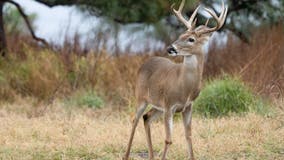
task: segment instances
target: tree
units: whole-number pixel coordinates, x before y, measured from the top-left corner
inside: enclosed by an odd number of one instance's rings
[[[59,5],[75,5],[79,6],[84,10],[88,10],[90,14],[97,15],[103,15],[110,18],[117,22],[122,23],[131,23],[135,22],[140,23],[152,23],[160,20],[160,18],[168,14],[164,8],[168,8],[169,3],[168,3],[163,0],[152,1],[148,0],[142,1],[137,2],[133,0],[119,2],[116,0],[111,0],[107,1],[103,0],[94,1],[84,0],[34,0],[36,1],[50,7],[53,7]],[[5,57],[6,49],[6,39],[4,26],[3,15],[3,7],[5,3],[10,3],[16,7],[23,18],[31,34],[34,39],[41,42],[47,46],[47,42],[43,39],[36,36],[30,23],[28,17],[23,10],[19,4],[13,0],[0,0],[0,54]]]
[[[61,5],[75,5],[81,8],[82,12],[86,12],[91,15],[104,16],[118,23],[123,24],[133,23],[150,24],[160,22],[165,19],[167,23],[177,28],[181,27],[174,21],[172,21],[170,9],[171,11],[171,4],[180,2],[180,0],[142,0],[144,1],[130,0],[119,1],[117,0],[86,0],[34,0],[36,1],[50,7]],[[227,22],[223,29],[227,29],[233,32],[243,40],[247,42],[249,41],[249,29],[253,26],[257,26],[261,24],[268,24],[283,23],[284,19],[284,4],[283,0],[232,0],[228,1],[229,9]],[[45,44],[47,44],[45,40],[40,38],[35,35],[26,15],[21,8],[19,4],[12,0],[0,0],[0,52],[5,55],[6,42],[5,37],[5,33],[3,25],[3,5],[6,3],[10,3],[16,6],[24,19],[31,33],[33,38]],[[192,14],[192,10],[197,4],[198,0],[188,1],[184,12],[188,15]],[[200,0],[203,4],[216,10],[216,0]],[[198,22],[200,23],[204,23],[205,19]]]
[[[4,25],[4,19],[3,15],[4,9],[4,5],[5,3],[9,3],[15,6],[23,18],[27,26],[27,27],[31,34],[34,39],[46,45],[48,45],[48,43],[43,39],[36,36],[36,34],[35,34],[31,24],[29,21],[28,17],[23,10],[20,5],[16,2],[12,0],[0,0],[0,54],[3,56],[7,55],[6,54],[6,39]]]
[[[279,24],[284,22],[284,1],[282,0],[230,0],[228,4],[229,5],[228,18],[226,26],[222,29],[227,29],[231,31],[236,35],[242,40],[249,43],[249,39],[251,30],[258,26],[263,25],[268,25]],[[203,3],[207,5],[212,7],[214,5],[213,0],[202,0]]]
[[[4,7],[4,17],[3,17],[5,24],[4,23],[5,29],[5,31],[7,35],[11,35],[11,34],[15,35],[24,34],[26,35],[29,34],[29,31],[23,19],[19,13],[17,9],[10,5]],[[38,16],[34,13],[32,13],[27,15],[31,24],[32,28],[35,28],[34,23],[34,22],[37,17]]]
[[[59,5],[79,5],[82,10],[87,12],[91,14],[91,15],[102,16],[108,17],[116,22],[125,24],[126,23],[154,23],[160,21],[162,18],[170,15],[169,10],[171,4],[180,1],[178,0],[142,0],[144,1],[130,0],[119,1],[117,0],[97,0],[93,1],[89,0],[35,0],[38,2],[46,5],[52,7]],[[196,0],[186,2],[191,3],[191,7],[197,0]]]
[[[182,27],[170,19],[172,13],[170,12],[171,4],[180,2],[180,0],[142,0],[144,1],[130,0],[121,1],[115,0],[98,0],[94,1],[86,0],[36,0],[39,2],[51,7],[58,5],[66,5],[79,4],[82,10],[96,16],[104,16],[109,18],[116,22],[123,24],[130,23],[142,23],[151,24],[159,22],[162,19],[167,19],[168,24],[178,28]],[[263,24],[270,24],[283,23],[284,19],[284,0],[226,0],[229,7],[227,24],[225,25],[223,29],[228,29],[236,35],[242,40],[246,42],[249,42],[250,29]],[[190,15],[197,4],[198,0],[188,1],[185,10],[186,15]],[[201,2],[207,6],[216,10],[216,0],[201,0]],[[204,23],[206,19],[202,19],[199,23]],[[222,2],[219,0],[219,4]]]
[[[6,44],[6,40],[4,27],[3,23],[4,25],[3,18],[3,12],[4,2],[0,1],[0,54],[3,56],[5,56]]]

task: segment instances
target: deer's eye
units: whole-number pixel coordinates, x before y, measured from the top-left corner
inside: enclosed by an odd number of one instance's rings
[[[196,41],[195,40],[194,38],[189,38],[188,41],[192,43]]]

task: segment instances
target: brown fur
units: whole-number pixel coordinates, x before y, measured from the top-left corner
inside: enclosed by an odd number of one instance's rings
[[[154,57],[149,59],[146,63],[143,64],[139,71],[136,89],[136,96],[139,101],[145,101],[158,107],[164,107],[162,108],[170,107],[176,104],[184,105],[187,101],[194,94],[192,93],[198,92],[200,84],[200,78],[198,71],[192,68],[189,68],[183,64],[176,64],[170,61],[169,59],[161,57]]]

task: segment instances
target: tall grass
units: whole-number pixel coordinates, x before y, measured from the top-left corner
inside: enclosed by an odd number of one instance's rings
[[[55,54],[51,54],[47,51],[42,50],[41,52],[35,52],[29,49],[25,49],[27,58],[23,61],[22,59],[15,56],[10,56],[8,60],[1,59],[1,68],[0,68],[2,75],[2,80],[7,84],[1,84],[4,86],[9,87],[12,91],[17,93],[23,96],[32,96],[37,98],[43,100],[47,99],[56,89],[60,85],[65,85],[60,83],[64,78],[64,67],[63,65]]]
[[[209,55],[208,60],[205,67],[205,77],[218,76],[224,72],[229,74],[238,75],[256,91],[260,94],[269,96],[275,98],[279,98],[283,97],[284,81],[284,30],[283,25],[257,29],[253,35],[252,34],[251,42],[248,44],[236,40],[236,37],[230,36],[228,42],[224,48],[220,48],[213,43],[210,47]]]
[[[118,57],[113,57],[104,51],[102,51],[95,53],[91,52],[83,56],[73,53],[67,54],[63,54],[50,50],[41,50],[25,47],[24,49],[25,56],[19,56],[15,53],[10,54],[7,59],[0,59],[0,100],[7,100],[7,98],[13,99],[14,95],[18,95],[24,97],[33,97],[41,101],[48,101],[54,98],[66,98],[69,96],[74,95],[73,93],[80,90],[92,90],[97,91],[98,95],[118,106],[126,105],[130,98],[130,97],[134,95],[134,89],[136,73],[143,60],[147,56],[127,55],[122,55]]]
[[[40,101],[48,101],[55,98],[65,98],[72,95],[79,90],[93,90],[108,103],[118,106],[123,107],[131,103],[132,105],[137,71],[139,67],[149,56],[147,55],[135,55],[130,53],[122,54],[119,56],[112,56],[104,50],[98,51],[88,51],[78,45],[78,43],[68,43],[63,47],[54,47],[54,49],[43,49],[27,39],[27,44],[20,41],[23,37],[14,37],[8,39],[15,45],[9,48],[9,55],[8,59],[0,59],[0,100],[4,101],[11,99],[17,95],[30,97],[34,97]],[[213,43],[210,47],[208,59],[206,63],[204,75],[205,79],[219,76],[224,73],[231,75],[237,75],[255,91],[261,95],[266,95],[272,98],[279,98],[283,97],[282,91],[284,87],[284,41],[283,26],[275,26],[275,27],[259,29],[254,33],[250,44],[243,43],[233,38],[229,38],[228,42],[223,48],[219,48]]]

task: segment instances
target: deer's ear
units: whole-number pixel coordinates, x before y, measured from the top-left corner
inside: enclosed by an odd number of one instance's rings
[[[212,36],[214,32],[209,32],[207,33],[203,33],[202,35],[209,37],[211,37]]]
[[[214,32],[210,32],[208,33],[202,34],[201,36],[205,38],[210,38],[212,36]]]
[[[215,32],[209,32],[211,33],[207,33],[207,36],[210,38],[213,34]]]

